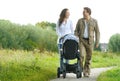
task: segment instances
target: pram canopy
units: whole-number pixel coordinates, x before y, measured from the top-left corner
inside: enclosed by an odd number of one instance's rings
[[[73,34],[67,34],[69,35],[65,35],[63,39],[63,43],[62,47],[63,51],[63,55],[65,59],[70,59],[68,60],[73,59],[74,59],[78,57],[78,51],[79,53],[78,49],[79,51],[79,43],[78,45],[79,41],[78,37],[77,37]]]
[[[64,36],[63,40],[63,44],[68,40],[73,40],[77,42],[78,44],[79,42],[79,38],[73,34],[68,34]]]

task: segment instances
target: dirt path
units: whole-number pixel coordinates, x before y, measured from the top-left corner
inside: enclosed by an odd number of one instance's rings
[[[97,77],[99,76],[101,72],[103,72],[112,68],[112,67],[108,68],[97,68],[91,69],[91,74],[89,78],[85,77],[83,77],[79,79],[77,79],[75,74],[71,73],[68,73],[65,79],[61,78],[63,77],[52,80],[50,81],[96,81]]]

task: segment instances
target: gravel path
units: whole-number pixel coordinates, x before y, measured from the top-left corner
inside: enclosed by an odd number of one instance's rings
[[[89,78],[87,77],[83,77],[79,79],[76,78],[76,74],[71,73],[67,73],[66,78],[64,80],[63,77],[61,77],[50,81],[96,81],[97,77],[99,76],[101,72],[103,72],[112,68],[113,67],[109,67],[107,68],[97,68],[91,69],[91,73]]]

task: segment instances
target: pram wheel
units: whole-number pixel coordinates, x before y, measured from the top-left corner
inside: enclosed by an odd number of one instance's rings
[[[76,76],[78,77],[76,78],[81,78],[82,77],[82,73],[81,72],[77,72]]]
[[[57,78],[60,78],[60,72],[61,74],[60,69],[58,66],[57,73]]]
[[[63,78],[66,78],[66,66],[65,62],[62,66],[63,70],[62,75],[63,73]]]
[[[66,78],[66,73],[67,72],[63,71],[63,78]]]
[[[81,71],[77,69],[76,72],[76,76],[77,78],[81,78],[82,76],[82,72]]]

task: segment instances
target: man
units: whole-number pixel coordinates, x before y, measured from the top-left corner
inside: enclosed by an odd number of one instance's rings
[[[83,18],[79,19],[77,23],[75,31],[75,36],[76,34],[79,38],[80,53],[80,57],[81,61],[80,59],[81,66],[83,70],[83,73],[85,77],[89,77],[90,73],[90,68],[92,53],[94,45],[94,32],[95,34],[95,47],[98,48],[99,44],[100,33],[99,30],[98,25],[96,20],[91,17],[91,9],[87,7],[84,7],[83,14]],[[85,57],[85,61],[84,63],[85,63],[83,66],[84,57],[84,50],[86,53]]]

